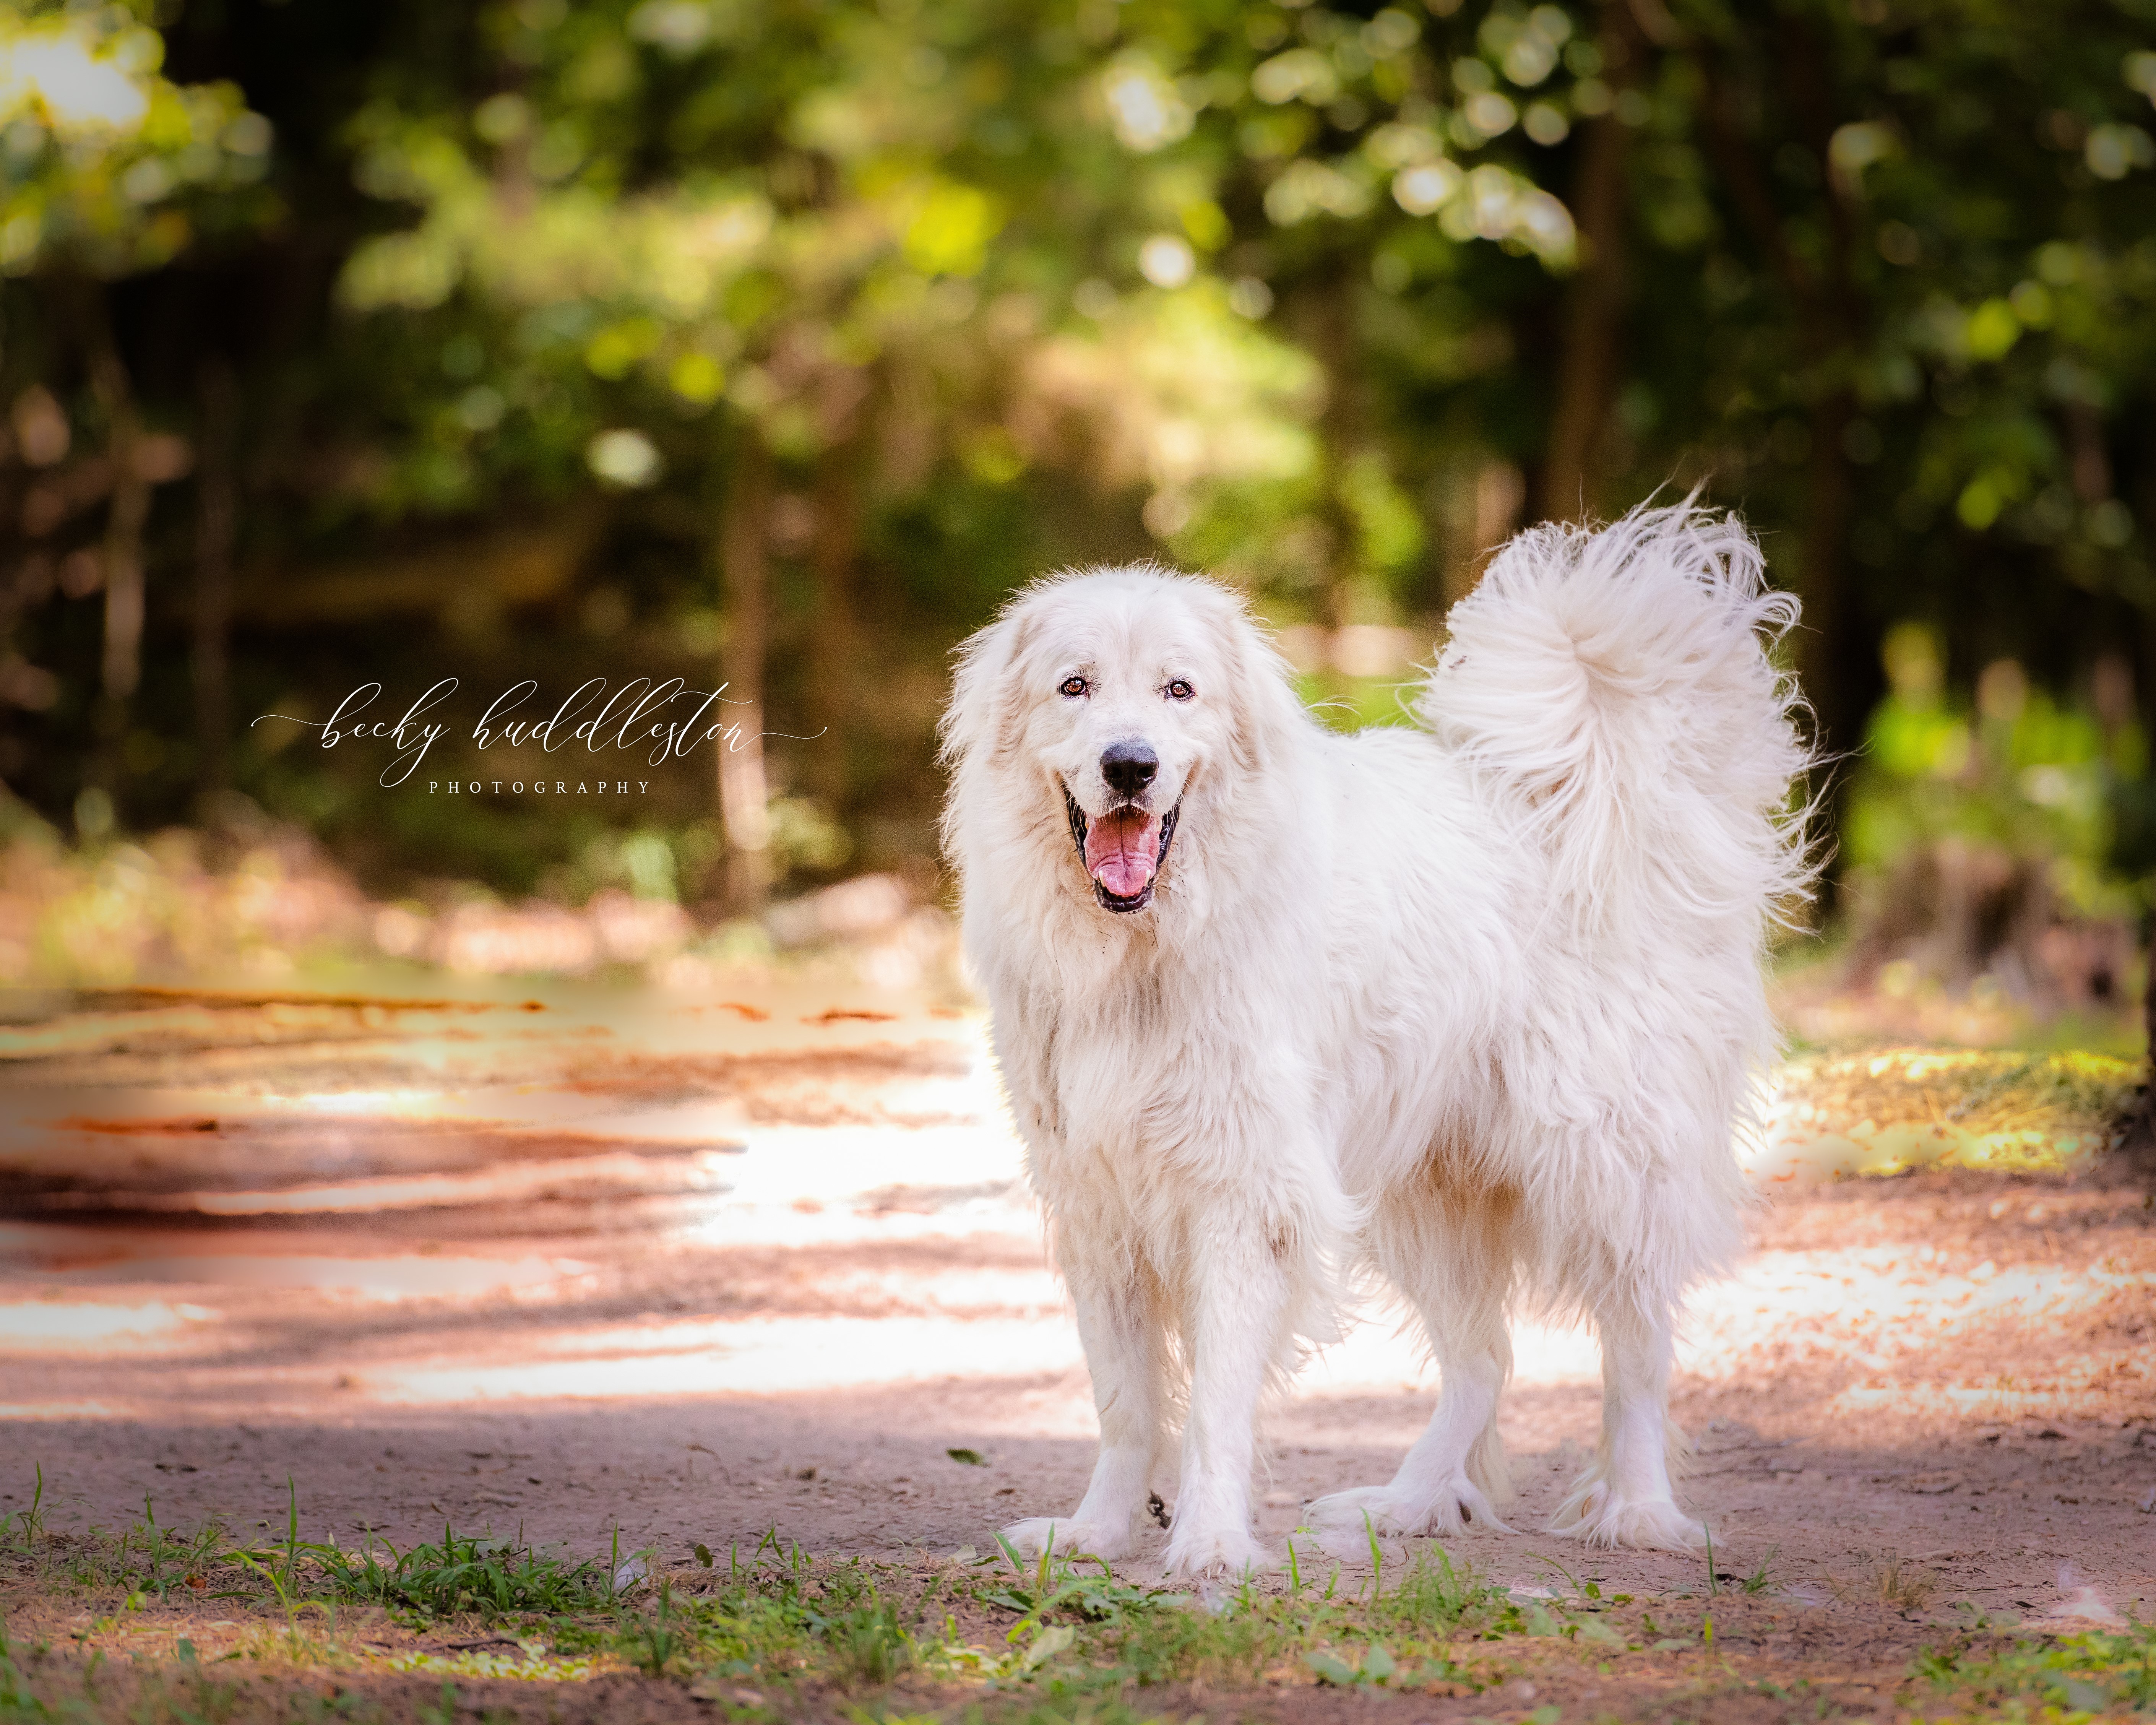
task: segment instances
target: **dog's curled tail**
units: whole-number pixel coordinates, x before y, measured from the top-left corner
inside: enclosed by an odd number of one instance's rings
[[[1807,840],[1810,807],[1793,785],[1813,761],[1799,722],[1805,709],[1794,681],[1769,655],[1798,616],[1794,598],[1765,588],[1762,552],[1740,521],[1695,507],[1691,499],[1674,506],[1644,507],[1594,530],[1548,523],[1522,533],[1497,555],[1476,591],[1452,609],[1450,640],[1418,703],[1420,715],[1548,860],[1558,905],[1605,929],[1640,908],[1642,895],[1662,909],[1714,918],[1789,917],[1809,893],[1817,866]]]

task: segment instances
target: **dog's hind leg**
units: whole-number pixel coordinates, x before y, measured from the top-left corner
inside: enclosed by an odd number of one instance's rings
[[[1670,1452],[1682,1448],[1683,1438],[1668,1421],[1667,1400],[1673,1349],[1672,1324],[1666,1310],[1642,1312],[1636,1300],[1613,1293],[1600,1304],[1595,1315],[1602,1346],[1604,1392],[1602,1434],[1595,1460],[1574,1483],[1554,1517],[1550,1531],[1580,1538],[1590,1544],[1694,1550],[1703,1542],[1701,1524],[1681,1512],[1674,1501],[1670,1476]]]
[[[1028,1518],[1004,1529],[1004,1537],[1026,1556],[1046,1550],[1112,1559],[1128,1554],[1135,1542],[1139,1517],[1146,1504],[1161,1426],[1165,1373],[1166,1313],[1159,1285],[1142,1266],[1121,1266],[1113,1271],[1066,1263],[1065,1267],[1092,1384],[1101,1442],[1087,1491],[1070,1517]]]
[[[1471,1524],[1504,1529],[1497,1507],[1511,1497],[1505,1455],[1494,1415],[1512,1359],[1505,1308],[1513,1274],[1507,1216],[1494,1204],[1463,1210],[1434,1200],[1416,1214],[1394,1209],[1375,1219],[1368,1242],[1379,1266],[1414,1304],[1421,1317],[1440,1374],[1440,1398],[1429,1425],[1412,1446],[1390,1484],[1332,1494],[1312,1504],[1307,1517],[1327,1549],[1343,1556],[1367,1551],[1368,1536],[1455,1534]]]

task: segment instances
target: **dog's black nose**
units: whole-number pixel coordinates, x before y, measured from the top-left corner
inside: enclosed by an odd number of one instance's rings
[[[1124,796],[1135,796],[1150,784],[1158,770],[1158,757],[1153,750],[1143,742],[1131,741],[1114,743],[1104,751],[1099,761],[1102,775],[1109,787]]]

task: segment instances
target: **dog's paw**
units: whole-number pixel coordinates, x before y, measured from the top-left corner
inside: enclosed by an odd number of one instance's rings
[[[1372,1534],[1380,1538],[1429,1536],[1453,1537],[1473,1527],[1510,1532],[1485,1492],[1462,1473],[1444,1481],[1435,1493],[1404,1491],[1396,1486],[1353,1489],[1317,1499],[1306,1510],[1305,1520],[1329,1554],[1344,1558],[1367,1556]]]
[[[1549,1525],[1552,1532],[1579,1538],[1589,1545],[1610,1548],[1627,1547],[1687,1552],[1698,1550],[1706,1542],[1702,1524],[1685,1514],[1670,1497],[1628,1498],[1619,1493],[1599,1475],[1591,1471],[1575,1482]]]
[[[1178,1518],[1166,1555],[1165,1574],[1204,1584],[1230,1583],[1268,1571],[1275,1565],[1271,1555],[1244,1528],[1228,1527],[1209,1531],[1194,1527],[1186,1531]]]
[[[1121,1532],[1104,1524],[1084,1522],[1071,1517],[1032,1517],[1002,1528],[1002,1538],[1023,1557],[1037,1558],[1046,1553],[1059,1557],[1089,1556],[1111,1560],[1127,1555],[1132,1543],[1127,1528]]]

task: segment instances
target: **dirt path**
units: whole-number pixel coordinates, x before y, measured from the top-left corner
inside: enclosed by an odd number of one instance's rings
[[[377,1528],[401,1543],[450,1522],[601,1549],[612,1534],[669,1557],[778,1532],[818,1551],[937,1554],[986,1544],[998,1522],[1074,1502],[1090,1458],[1093,1418],[1080,1351],[998,1120],[978,1020],[814,978],[730,1001],[583,993],[330,1002],[132,994],[15,1001],[0,1099],[0,1514],[25,1506],[39,1463],[54,1526],[121,1523],[152,1497],[160,1522],[282,1525],[289,1478],[309,1538]],[[2029,1615],[2156,1608],[2156,1211],[2124,1172],[2099,1164],[2077,1177],[1949,1173],[1773,1189],[1740,1272],[1696,1302],[1682,1357],[1676,1409],[1700,1441],[1689,1499],[1712,1526],[1722,1568],[1859,1624],[1887,1609],[1940,1613],[1957,1599]],[[1277,1540],[1312,1494],[1384,1477],[1426,1416],[1433,1385],[1410,1348],[1375,1322],[1317,1363],[1273,1420],[1263,1526]],[[1513,1525],[1539,1527],[1595,1434],[1599,1378],[1590,1339],[1528,1327],[1502,1419],[1522,1490]],[[1532,1585],[1552,1558],[1609,1587],[1667,1593],[1702,1579],[1696,1559],[1584,1552],[1542,1534],[1479,1532],[1463,1551],[1502,1580]]]

